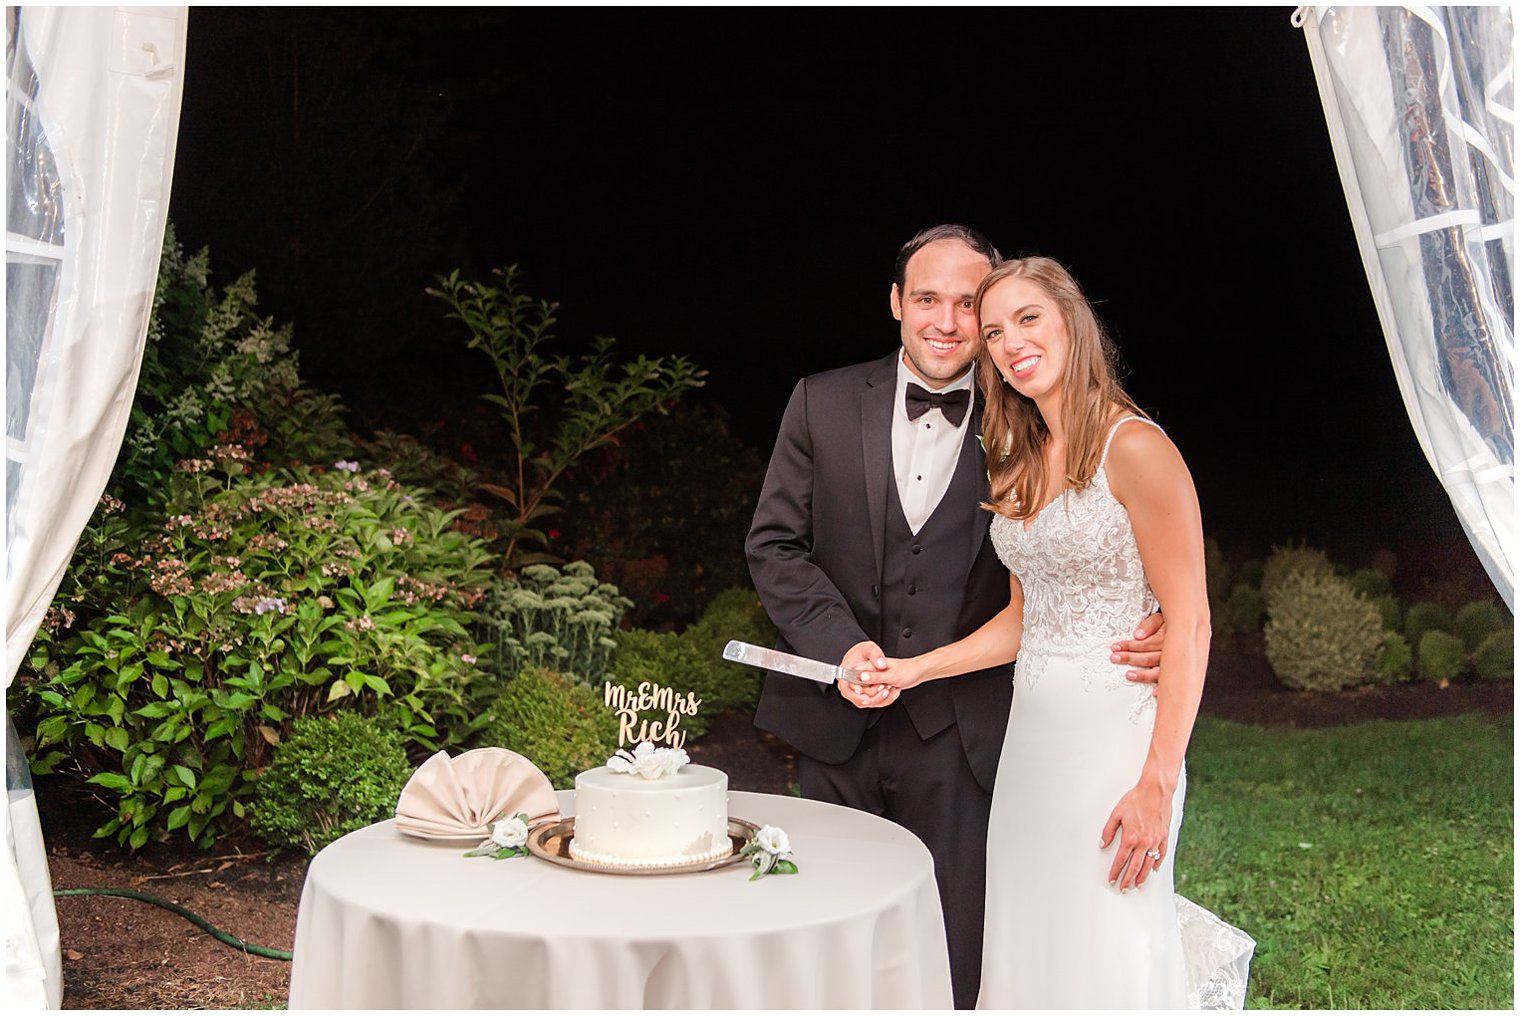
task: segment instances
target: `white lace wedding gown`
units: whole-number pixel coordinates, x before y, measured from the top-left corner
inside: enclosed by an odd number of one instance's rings
[[[1185,768],[1175,790],[1168,854],[1142,887],[1123,895],[1107,881],[1120,837],[1101,850],[1099,836],[1113,808],[1139,778],[1155,719],[1154,687],[1126,681],[1126,667],[1108,662],[1113,642],[1126,638],[1158,604],[1148,584],[1126,510],[1107,485],[1107,447],[1090,487],[1058,497],[1028,524],[995,515],[990,534],[1001,560],[1019,577],[1024,593],[1024,629],[1016,667],[1014,696],[991,809],[983,970],[979,1008],[1241,1008],[1253,940],[1173,892],[1173,866],[1185,794]]]

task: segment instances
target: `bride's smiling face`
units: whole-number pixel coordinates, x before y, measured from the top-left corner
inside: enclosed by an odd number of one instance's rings
[[[1038,284],[1026,278],[1014,276],[996,283],[984,294],[981,306],[980,333],[989,356],[1003,378],[1020,394],[1035,400],[1059,388],[1071,351],[1070,331],[1054,298]]]

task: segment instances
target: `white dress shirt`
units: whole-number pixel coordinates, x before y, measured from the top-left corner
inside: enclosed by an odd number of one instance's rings
[[[970,404],[959,426],[951,425],[939,408],[931,408],[916,420],[909,420],[904,406],[908,383],[915,383],[932,392],[944,393],[973,387],[973,367],[942,388],[933,389],[908,368],[905,354],[899,357],[892,427],[893,465],[900,502],[912,532],[916,535],[935,510],[950,484],[972,415]]]

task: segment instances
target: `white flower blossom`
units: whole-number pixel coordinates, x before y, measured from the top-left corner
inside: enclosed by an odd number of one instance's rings
[[[501,848],[510,849],[521,848],[526,844],[528,836],[528,828],[526,823],[521,817],[510,817],[498,821],[492,826],[490,837],[492,843]]]
[[[767,825],[762,827],[756,835],[756,839],[761,849],[779,858],[789,854],[791,850],[789,838],[782,828]]]

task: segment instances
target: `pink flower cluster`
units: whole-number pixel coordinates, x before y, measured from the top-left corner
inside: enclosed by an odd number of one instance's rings
[[[398,598],[408,604],[414,604],[420,601],[438,603],[455,588],[449,583],[430,583],[404,574],[397,576],[395,584]]]

